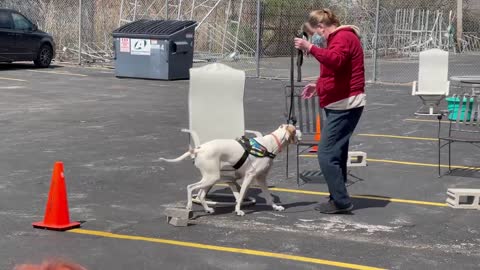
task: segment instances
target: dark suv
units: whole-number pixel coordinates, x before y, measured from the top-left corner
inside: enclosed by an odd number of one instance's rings
[[[29,61],[33,61],[37,67],[42,67],[44,68],[49,66],[55,54],[53,37],[49,34],[39,30],[36,24],[34,24],[24,16],[17,11],[6,9],[0,9],[0,62]]]

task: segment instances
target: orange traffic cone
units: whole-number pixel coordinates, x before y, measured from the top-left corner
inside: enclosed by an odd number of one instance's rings
[[[80,222],[70,222],[67,198],[67,195],[62,162],[56,162],[54,166],[50,189],[47,203],[45,212],[45,216],[43,221],[34,223],[32,224],[34,228],[48,229],[52,230],[63,231],[75,228],[80,227]]]
[[[315,141],[320,141],[321,136],[320,119],[320,115],[321,114],[317,113],[316,120],[316,132],[314,138]],[[312,153],[316,153],[318,150],[318,146],[313,146],[309,152]]]

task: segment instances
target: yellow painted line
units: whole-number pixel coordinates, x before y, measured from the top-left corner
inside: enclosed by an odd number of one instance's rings
[[[251,68],[253,69],[244,69],[245,72],[250,71],[254,71],[258,70],[255,68]],[[259,68],[259,70],[263,70],[268,68]]]
[[[438,141],[438,138],[419,137],[409,136],[399,136],[395,135],[379,134],[357,134],[357,136],[372,137],[391,138],[400,139],[417,140],[434,141]]]
[[[372,159],[367,159],[367,161],[376,162],[389,163],[393,164],[406,165],[418,166],[429,167],[438,167],[438,164],[422,163],[412,162],[398,161],[392,160]],[[458,169],[475,170],[480,170],[480,167],[474,167],[455,165],[451,165],[450,167],[454,169]],[[443,168],[448,168],[448,165],[441,164],[440,167]]]
[[[66,62],[58,62],[63,66],[65,66],[77,68],[93,69],[96,70],[112,70],[115,68],[111,67],[113,68],[98,66],[79,66],[77,63],[76,65]]]
[[[367,158],[367,161],[371,162],[386,163],[402,165],[420,166],[425,167],[438,167],[438,164],[424,163],[413,162],[399,161],[393,160],[375,159]],[[478,170],[480,170],[480,167],[474,167],[455,165],[451,165],[450,167],[454,169]],[[300,157],[313,158],[317,158],[317,155],[307,154],[303,154],[305,155],[299,155]],[[448,168],[448,165],[442,164],[439,166],[442,168]]]
[[[351,195],[350,198],[366,199],[392,202],[399,203],[419,205],[426,205],[431,206],[446,207],[447,205],[446,203],[432,202],[427,201],[411,200],[395,198],[386,197],[378,196],[356,195]],[[279,192],[292,193],[321,196],[327,196],[331,195],[327,192],[323,192],[306,190],[295,189],[277,188],[269,188],[270,191],[275,191]],[[229,185],[223,184],[217,184],[217,186],[227,186]],[[252,188],[256,188],[253,185]]]
[[[440,121],[436,120],[422,119],[404,119],[404,121],[419,122],[424,122],[437,123]],[[449,121],[441,121],[441,123],[449,123]]]
[[[378,270],[383,268],[372,267],[335,261],[300,256],[256,250],[240,248],[236,248],[204,244],[166,239],[135,236],[118,234],[114,234],[109,232],[79,229],[75,229],[68,231],[72,233],[118,239],[149,242],[169,245],[186,247],[207,250],[249,255],[295,261],[316,264],[321,265],[325,265],[349,269],[368,270]]]
[[[392,202],[408,204],[424,205],[435,206],[446,207],[447,205],[446,203],[430,202],[426,201],[410,200],[401,199],[385,197],[370,196],[358,195],[351,195],[350,198],[366,199]],[[311,195],[329,196],[330,194],[327,192],[320,192],[304,190],[291,189],[279,188],[270,188],[271,191],[286,192],[291,193],[295,193]]]
[[[25,80],[12,78],[0,77],[0,80],[6,80],[15,81],[24,82],[28,82]]]
[[[413,83],[412,82],[402,83],[398,83],[384,82],[378,81],[374,82],[370,80],[365,82],[367,83],[379,85],[397,86],[412,86]]]
[[[89,75],[81,74],[66,72],[49,71],[32,70],[28,70],[32,72],[43,73],[48,73],[62,75],[75,76],[82,77],[86,77]]]

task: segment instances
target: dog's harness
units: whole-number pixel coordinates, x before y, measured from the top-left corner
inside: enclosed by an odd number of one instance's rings
[[[234,165],[233,164],[233,168],[237,170],[238,169],[244,164],[248,157],[250,155],[261,158],[263,158],[267,157],[273,159],[277,156],[271,152],[269,152],[267,148],[259,143],[258,141],[253,138],[247,138],[243,135],[241,138],[237,140],[244,149],[245,150],[242,156],[238,162]]]

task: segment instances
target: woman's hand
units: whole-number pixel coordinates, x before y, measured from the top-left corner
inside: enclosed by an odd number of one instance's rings
[[[316,94],[316,85],[317,84],[311,83],[307,85],[306,85],[303,90],[301,95],[303,99],[308,99],[312,97]]]
[[[306,40],[301,38],[295,38],[294,40],[295,48],[301,50],[305,52],[309,52],[313,44]]]

